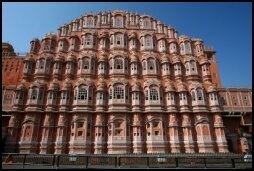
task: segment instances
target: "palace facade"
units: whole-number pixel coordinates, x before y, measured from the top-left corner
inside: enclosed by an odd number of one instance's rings
[[[41,40],[33,39],[30,43],[30,51],[24,59],[24,66],[22,70],[22,77],[15,89],[12,102],[12,109],[8,111],[9,119],[5,147],[5,152],[52,154],[92,154],[157,153],[209,153],[234,152],[238,153],[249,150],[247,139],[237,133],[235,128],[241,128],[245,134],[252,135],[252,104],[252,89],[222,89],[214,50],[205,46],[202,39],[189,37],[184,35],[178,37],[178,32],[173,28],[165,25],[151,16],[117,10],[111,12],[89,13],[59,28],[57,34],[49,33]],[[230,122],[229,127],[225,126],[229,118],[239,125],[233,128]],[[240,118],[239,122],[233,118]]]

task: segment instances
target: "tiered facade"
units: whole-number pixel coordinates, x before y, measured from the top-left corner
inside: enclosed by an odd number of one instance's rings
[[[135,153],[178,153],[229,152],[224,129],[221,106],[219,102],[218,88],[220,84],[218,71],[216,79],[212,77],[210,67],[211,63],[216,64],[205,48],[201,39],[192,39],[186,36],[179,36],[176,30],[163,24],[150,16],[116,10],[117,11],[94,14],[87,14],[59,28],[58,34],[49,33],[40,41],[36,39],[32,40],[30,51],[24,60],[23,79],[16,89],[13,109],[8,127],[8,134],[6,142],[6,151],[11,152],[48,154],[47,153],[63,154],[67,153],[84,154],[90,153],[99,154],[103,153],[112,154]]]

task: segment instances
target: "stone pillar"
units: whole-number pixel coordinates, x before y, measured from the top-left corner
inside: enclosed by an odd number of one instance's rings
[[[106,147],[106,142],[105,140],[107,135],[105,122],[104,114],[99,113],[99,114],[96,115],[95,131],[95,135],[94,148],[95,149],[94,154],[100,154],[105,153]]]
[[[196,126],[195,124],[197,135],[197,142],[199,150],[199,153],[208,153],[206,152],[213,153],[214,151],[213,142],[211,137],[210,126],[206,114],[196,114]]]
[[[101,23],[101,14],[98,14],[97,17],[98,17],[97,21],[97,25],[95,26],[100,27]]]
[[[129,13],[127,13],[126,15],[126,19],[125,22],[126,20],[125,26],[128,27],[129,27]]]
[[[216,141],[218,149],[218,152],[229,152],[227,143],[225,134],[224,129],[224,127],[222,119],[220,114],[214,114],[214,128]]]
[[[39,144],[38,140],[40,129],[40,114],[32,113],[28,113],[30,114],[26,114],[23,124],[22,130],[22,134],[20,142],[19,141],[20,147],[20,153],[37,153],[39,149],[38,150]]]
[[[191,121],[189,117],[189,114],[185,113],[186,114],[182,114],[182,120],[183,134],[184,144],[185,152],[188,153],[192,153],[196,152],[194,150],[194,144],[192,134],[191,125]]]
[[[136,13],[136,25],[140,24],[139,23],[139,17]]]
[[[55,146],[55,154],[64,154],[66,153],[67,135],[66,136],[67,132],[67,125],[68,123],[66,114],[62,113],[61,113],[58,120],[56,139]]]
[[[176,114],[172,113],[174,114],[169,114],[169,126],[168,124],[169,130],[169,141],[170,145],[171,153],[180,153],[180,145],[179,140],[178,129],[179,127],[177,118]]]
[[[83,17],[82,16],[80,20],[79,23],[80,21],[79,27],[80,32],[81,31],[83,26]]]
[[[142,120],[140,114],[133,114],[133,136],[132,134],[133,138],[133,153],[141,153],[145,152],[143,150],[143,143],[142,139],[143,141],[144,132],[143,132],[141,124],[142,124],[141,121]]]
[[[109,128],[109,135],[107,143],[108,145],[108,154],[122,154],[129,153],[131,148],[130,136],[129,131],[130,123],[127,121],[129,121],[128,114],[123,114],[119,115],[115,114],[111,114],[110,113],[108,122]],[[116,126],[115,128],[115,124],[117,124],[117,122],[121,122],[120,127]],[[121,134],[120,135],[117,133],[120,129],[121,130]]]
[[[70,23],[72,24],[69,24],[69,26],[66,26],[66,28],[68,32],[69,35],[72,31],[72,28],[74,23]]]
[[[52,153],[53,137],[53,133],[54,129],[53,131],[54,123],[54,118],[53,114],[49,113],[46,113],[42,129],[42,136],[41,140],[42,139],[40,143],[41,144],[40,149],[40,154],[48,154]]]
[[[18,139],[20,135],[21,137],[20,131],[21,123],[20,118],[18,114],[12,114],[10,118],[8,127],[7,132],[7,136],[5,148],[5,152],[8,153],[14,153],[19,151],[17,151],[18,145]]]
[[[155,20],[153,20],[153,28],[155,31],[156,33],[157,31],[157,21]]]

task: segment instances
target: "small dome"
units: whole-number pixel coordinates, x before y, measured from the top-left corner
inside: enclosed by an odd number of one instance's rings
[[[4,42],[2,44],[2,52],[5,51],[5,52],[14,53],[14,49],[12,45],[8,43]]]

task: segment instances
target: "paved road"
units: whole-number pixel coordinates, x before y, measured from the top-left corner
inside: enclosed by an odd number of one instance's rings
[[[22,164],[2,164],[2,169],[46,169],[56,169],[56,166],[44,165],[27,165],[23,166]],[[61,169],[86,169],[86,166],[84,165],[62,165],[57,168]],[[232,168],[232,166],[231,165],[215,164],[211,164],[207,165],[208,170],[210,168],[223,169]],[[124,165],[120,166],[119,168],[119,166],[116,168],[127,169],[147,169],[148,167],[144,165],[135,166],[131,165]],[[111,165],[106,166],[98,165],[88,165],[88,168],[95,169],[115,169],[115,166]],[[185,169],[191,168],[189,169],[201,168],[205,168],[204,165],[198,164],[191,166],[190,164],[188,165],[178,165],[180,166],[176,169],[183,168],[187,168]],[[252,163],[238,163],[240,164],[236,164],[235,167],[241,169],[247,168],[251,169],[252,167]],[[173,169],[176,168],[172,165],[164,166],[157,165],[153,165],[149,167],[151,168],[166,169],[172,168]]]

